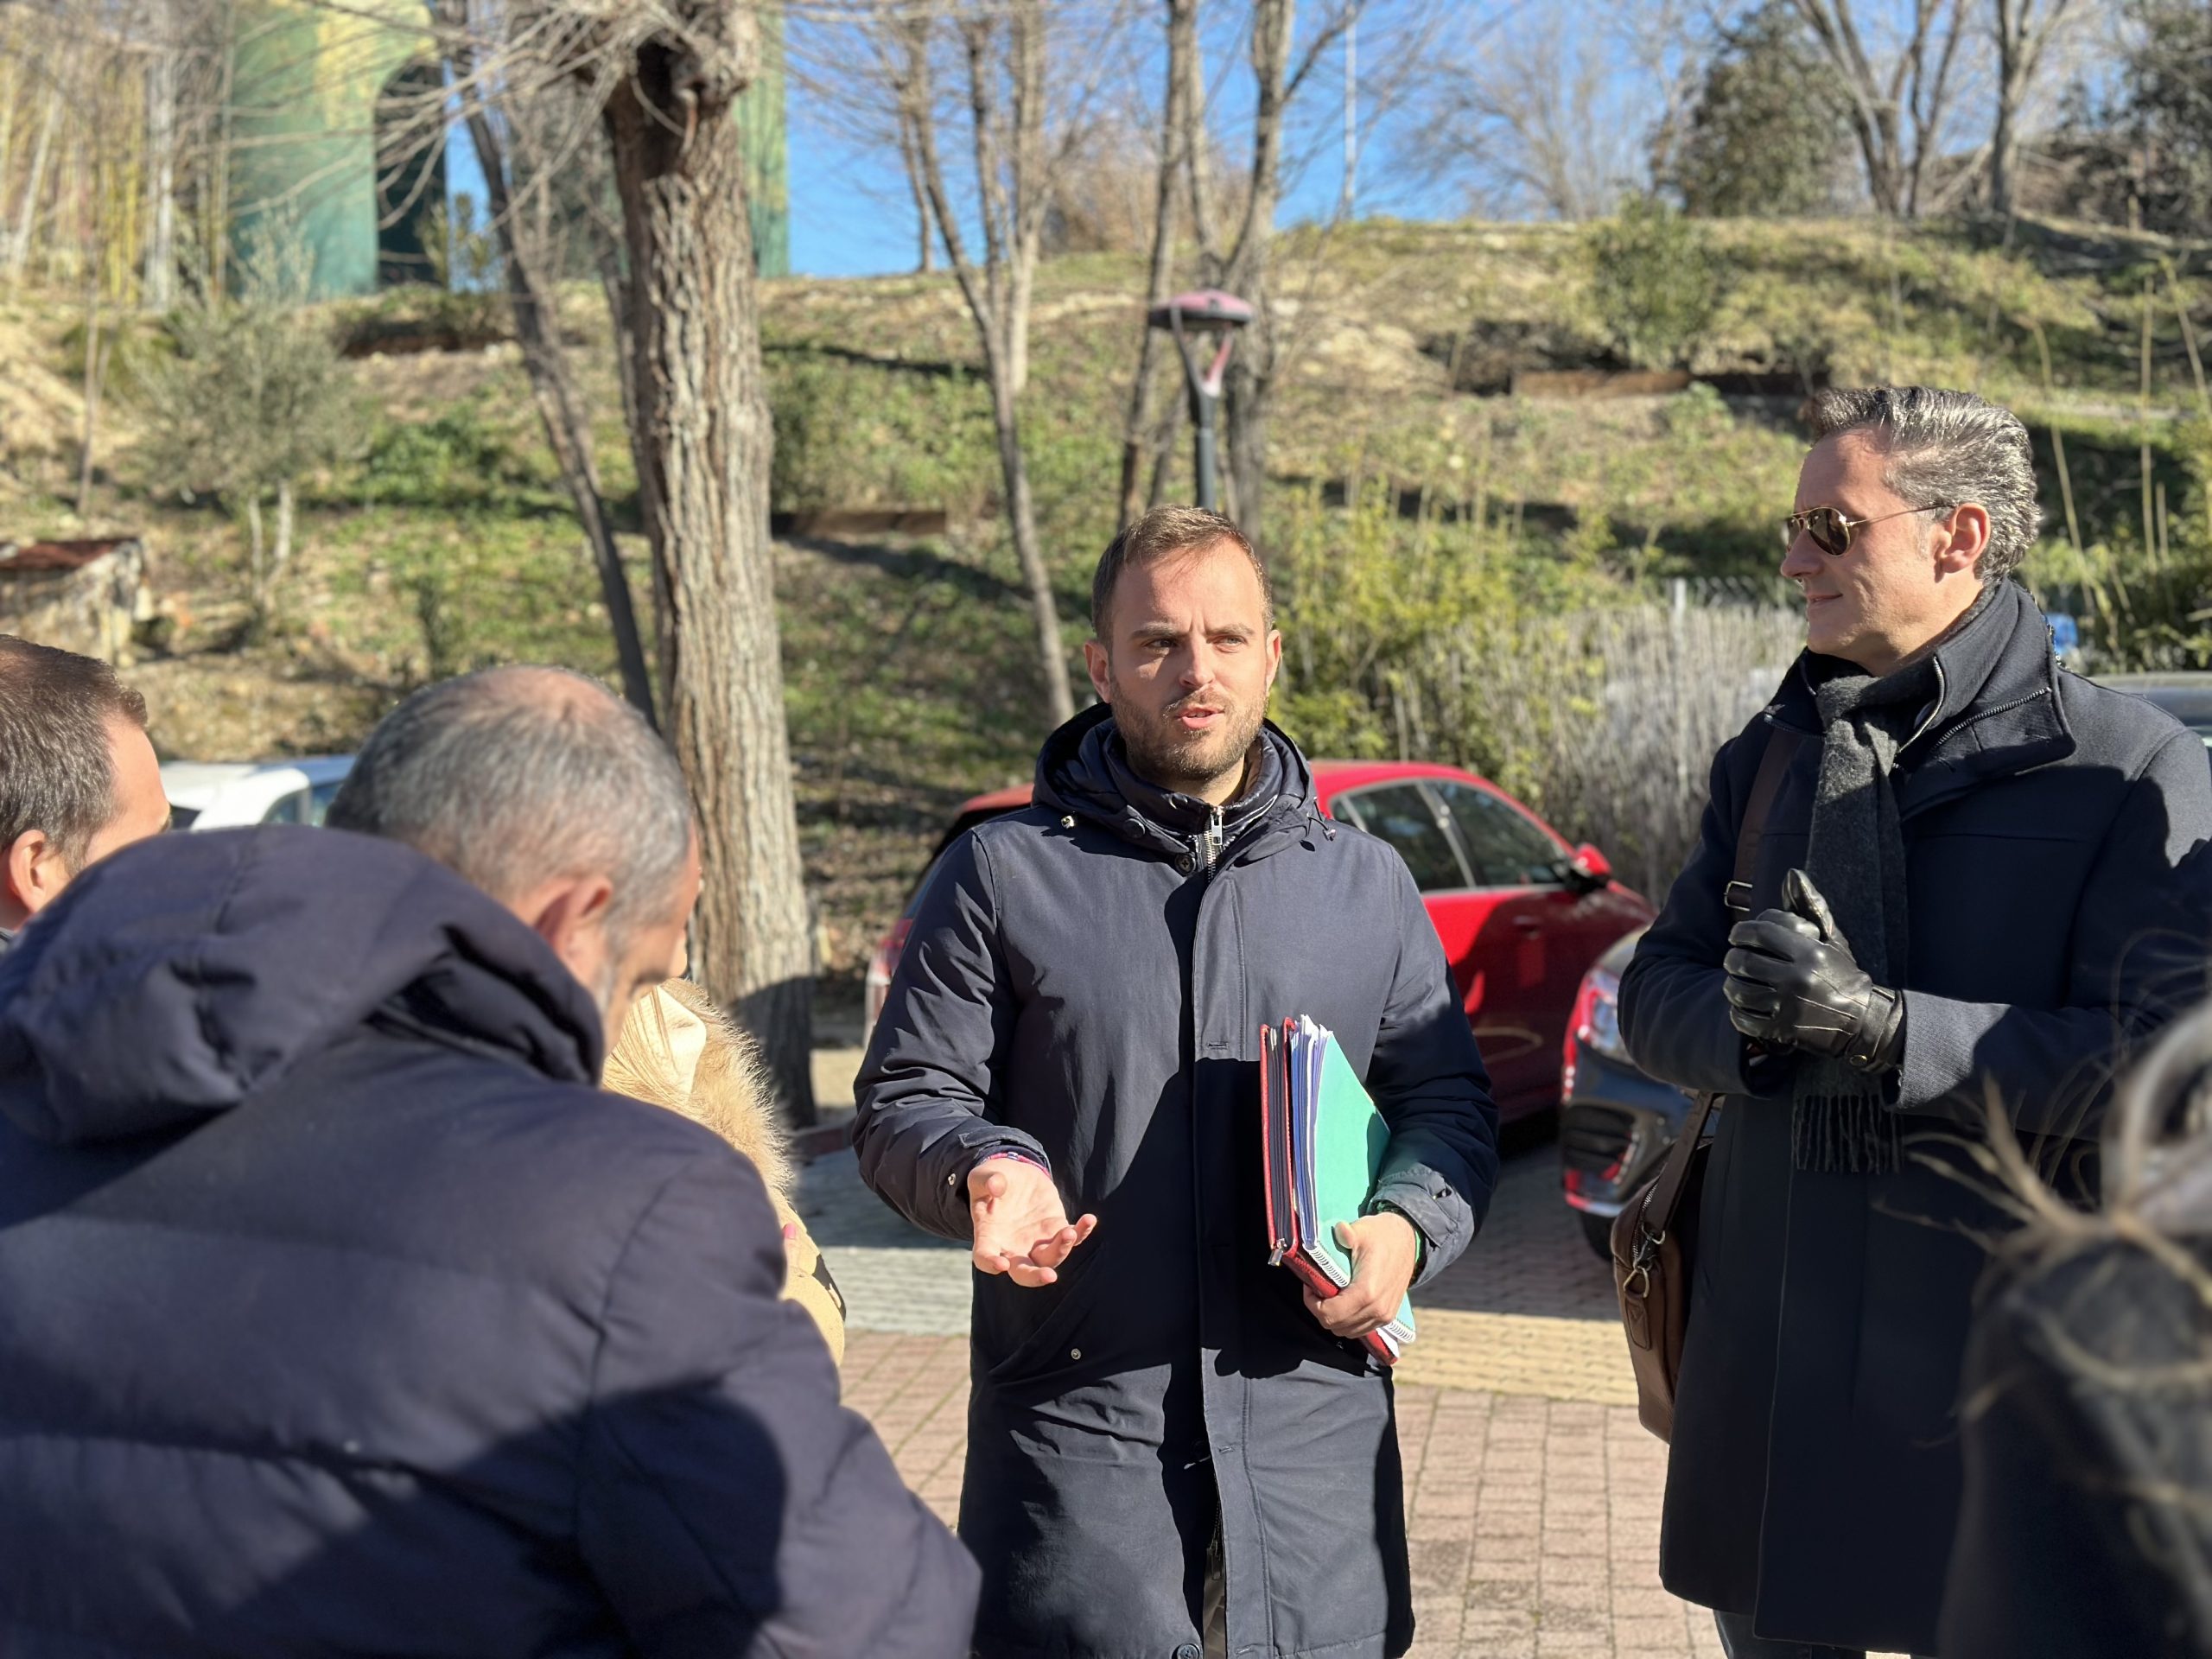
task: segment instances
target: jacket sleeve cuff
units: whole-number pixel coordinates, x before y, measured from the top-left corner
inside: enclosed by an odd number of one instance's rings
[[[1414,1228],[1420,1247],[1420,1259],[1412,1285],[1418,1288],[1457,1258],[1472,1237],[1471,1216],[1465,1205],[1446,1188],[1439,1195],[1416,1181],[1401,1179],[1379,1186],[1363,1210],[1367,1215],[1386,1208],[1401,1215]]]
[[[1415,1233],[1417,1251],[1414,1279],[1416,1283],[1431,1252],[1427,1236],[1417,1221],[1396,1203],[1388,1198],[1377,1198],[1370,1200],[1365,1209],[1365,1214],[1389,1213],[1396,1215],[1407,1222]]]
[[[938,1167],[944,1174],[937,1191],[940,1224],[932,1229],[946,1237],[963,1242],[972,1241],[972,1216],[967,1188],[968,1178],[980,1163],[994,1158],[1009,1158],[1037,1166],[1050,1173],[1051,1166],[1041,1147],[1016,1133],[978,1120],[976,1126],[987,1134],[971,1141],[963,1136],[957,1147],[946,1148]]]
[[[1052,1173],[1051,1165],[1042,1154],[1022,1146],[1007,1144],[985,1147],[976,1155],[969,1166],[969,1173],[983,1162],[994,1160],[1005,1160],[1027,1164],[1044,1171],[1049,1176]]]

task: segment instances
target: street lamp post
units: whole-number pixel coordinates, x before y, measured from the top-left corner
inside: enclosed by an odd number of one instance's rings
[[[1237,330],[1251,322],[1255,315],[1252,305],[1222,290],[1208,289],[1180,294],[1153,308],[1147,315],[1150,327],[1167,328],[1173,336],[1185,367],[1195,429],[1195,463],[1198,504],[1209,510],[1219,511],[1215,417],[1222,398],[1225,372]],[[1219,341],[1210,365],[1202,371],[1193,350],[1192,335],[1216,334]]]

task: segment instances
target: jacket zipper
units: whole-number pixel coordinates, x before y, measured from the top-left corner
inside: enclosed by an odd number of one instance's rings
[[[1941,658],[1936,658],[1933,664],[1938,687],[1938,695],[1914,733],[1897,748],[1897,754],[1900,756],[1926,734],[1935,724],[1942,711],[1948,690],[1946,676]]]
[[[1224,836],[1224,810],[1218,804],[1211,806],[1208,824],[1202,835],[1192,838],[1193,852],[1198,868],[1201,871],[1211,871],[1222,852]]]

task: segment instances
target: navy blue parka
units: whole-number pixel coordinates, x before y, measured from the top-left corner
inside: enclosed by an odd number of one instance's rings
[[[1427,1275],[1458,1257],[1478,1226],[1496,1178],[1495,1120],[1485,1076],[1436,935],[1402,859],[1383,843],[1322,817],[1306,761],[1270,727],[1253,790],[1224,813],[1221,853],[1208,856],[1209,809],[1135,777],[1104,707],[1056,732],[1040,755],[1033,805],[979,827],[950,848],[924,896],[861,1077],[856,1138],[864,1179],[894,1208],[944,1237],[969,1239],[967,1173],[991,1153],[1017,1149],[1049,1165],[1071,1215],[1095,1211],[1100,1224],[1050,1287],[976,1278],[969,1438],[960,1530],[986,1574],[976,1645],[987,1659],[1167,1659],[1200,1640],[1202,1577],[1217,1520],[1224,1560],[1228,1652],[1243,1659],[1356,1659],[1404,1650],[1412,1624],[1399,1465],[1388,1374],[1313,1320],[1289,1271],[1268,1265],[1259,1178],[1256,1045],[1262,1023],[1307,1014],[1332,1030],[1388,1118],[1393,1134],[1376,1196],[1407,1213],[1427,1240]]]

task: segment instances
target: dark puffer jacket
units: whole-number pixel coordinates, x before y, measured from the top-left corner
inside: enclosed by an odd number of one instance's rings
[[[903,1487],[868,1427],[837,1404],[837,1377],[807,1315],[783,1300],[779,1230],[753,1169],[710,1132],[674,1114],[598,1091],[601,1020],[582,988],[535,934],[455,875],[398,846],[332,831],[270,830],[161,838],[89,870],[0,963],[0,1652],[13,1659],[119,1659],[119,1656],[955,1655],[965,1650],[976,1581],[973,1562]]]
[[[1062,728],[1042,753],[1034,806],[980,827],[949,850],[923,899],[861,1077],[857,1141],[864,1178],[911,1219],[950,1238],[970,1236],[966,1173],[992,1150],[1020,1149],[1049,1162],[1071,1214],[1093,1209],[1100,1224],[1053,1287],[1024,1289],[1006,1277],[976,1277],[969,1446],[960,1529],[986,1571],[977,1648],[991,1659],[1197,1659],[1206,1559],[1219,1517],[1230,1655],[1363,1659],[1405,1649],[1413,1622],[1400,1471],[1388,1374],[1313,1320],[1290,1273],[1268,1264],[1260,1184],[1257,1045],[1262,1021],[1308,1014],[1332,1028],[1392,1129],[1377,1195],[1402,1209],[1428,1239],[1430,1274],[1458,1256],[1476,1232],[1496,1178],[1495,1120],[1484,1073],[1437,937],[1402,860],[1381,842],[1321,817],[1306,762],[1272,728],[1262,784],[1224,815],[1224,851],[1205,866],[1206,807],[1131,776],[1103,707]]]

